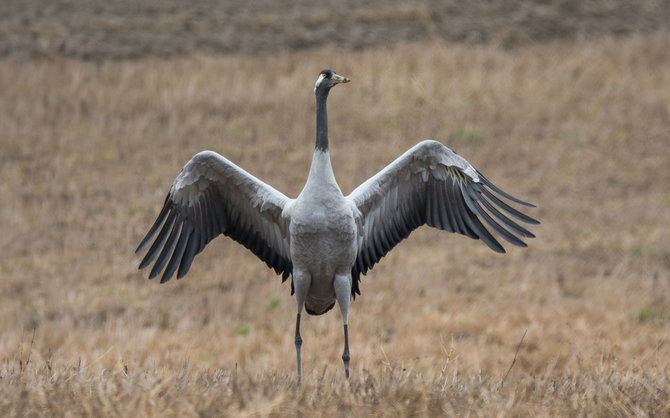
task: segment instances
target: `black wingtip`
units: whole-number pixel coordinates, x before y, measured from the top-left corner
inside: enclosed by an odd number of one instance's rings
[[[173,272],[170,272],[166,270],[161,279],[160,282],[162,284],[170,280],[173,274]],[[167,274],[170,273],[169,275]]]
[[[488,240],[482,239],[482,241],[494,251],[501,254],[505,254],[506,252],[505,248],[496,240],[493,240],[493,242],[489,242]]]
[[[136,254],[142,251],[151,241],[154,237],[157,231],[154,231],[150,230],[140,243],[137,248],[136,247],[135,254]]]
[[[494,191],[507,199],[518,204],[528,207],[535,208],[536,206],[532,204],[519,199],[505,192],[495,185],[489,180],[484,176],[481,173],[477,172],[479,177],[482,182]]]
[[[153,257],[149,257],[148,255],[146,256],[145,256],[141,262],[138,267],[138,270],[141,270],[145,268],[153,261]]]
[[[478,185],[477,190],[485,195],[494,203],[500,207],[503,210],[514,217],[526,223],[531,224],[539,224],[539,221],[529,216],[510,206],[499,198],[485,187]],[[499,189],[490,186],[491,183],[487,180],[481,184],[485,185],[495,191]],[[535,205],[530,204],[526,204],[526,206],[531,207],[535,207]],[[480,178],[485,179],[483,176]],[[498,193],[502,195],[502,193]]]
[[[135,251],[137,253],[143,250],[151,241],[158,231],[160,227],[166,219],[171,207],[169,201],[170,193],[166,196],[164,204],[161,210],[154,223],[146,235],[142,240]]]
[[[532,225],[537,225],[541,222],[531,217],[526,215],[526,219],[524,219],[524,223],[525,222]]]

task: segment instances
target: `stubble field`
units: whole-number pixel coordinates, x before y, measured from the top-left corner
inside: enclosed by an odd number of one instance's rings
[[[423,42],[356,52],[334,49],[260,57],[194,56],[130,61],[84,62],[58,58],[0,62],[0,203],[0,325],[0,409],[10,416],[77,415],[143,416],[412,415],[454,414],[554,416],[669,415],[670,411],[670,188],[670,69],[669,34],[558,42],[503,51],[494,47]],[[509,248],[506,255],[494,254],[478,241],[427,229],[415,231],[364,278],[350,314],[352,377],[345,381],[340,358],[343,346],[339,311],[302,321],[304,386],[296,386],[293,335],[295,308],[289,289],[247,251],[225,237],[215,240],[196,260],[186,279],[161,285],[136,270],[139,259],[132,252],[154,218],[174,177],[194,152],[212,148],[293,198],[306,180],[314,138],[313,80],[324,66],[352,78],[352,83],[335,88],[329,100],[331,151],[335,172],[345,194],[422,138],[433,138],[449,145],[505,190],[539,206],[529,213],[542,221],[527,249]]]

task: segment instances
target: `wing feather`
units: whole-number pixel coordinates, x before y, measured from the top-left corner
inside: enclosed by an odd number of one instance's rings
[[[185,252],[181,260],[177,274],[178,279],[183,277],[189,269],[196,254],[200,251],[199,244],[200,236],[200,232],[194,228],[188,240]]]
[[[181,278],[187,273],[196,255],[201,252],[210,241],[222,233],[230,237],[250,250],[285,280],[292,272],[288,231],[289,218],[284,210],[291,199],[254,177],[220,155],[210,151],[204,151],[197,154],[189,161],[175,180],[156,220],[135,251],[140,253],[153,239],[154,241],[138,268],[143,269],[156,260],[148,277],[152,278],[163,272],[161,282],[168,281],[177,271],[177,277]]]
[[[169,236],[162,249],[158,257],[155,262],[154,266],[151,271],[149,278],[155,277],[163,268],[168,260],[168,258],[171,254],[176,243],[176,239],[177,239],[182,225],[179,221],[179,216],[176,216],[171,230]]]
[[[163,218],[159,224],[162,224],[163,226],[159,234],[142,261],[139,268],[141,269],[149,265],[155,258],[158,254],[159,250],[162,249],[164,243],[174,223],[175,217],[175,212],[165,212],[161,212]],[[148,231],[153,235],[157,232],[155,231]],[[141,245],[136,252],[143,246]],[[165,224],[162,223],[165,218]]]
[[[415,229],[424,224],[447,231],[459,233],[474,239],[480,239],[495,252],[505,252],[504,248],[487,228],[484,223],[494,232],[513,245],[523,247],[527,245],[516,235],[533,239],[533,234],[508,217],[503,212],[525,223],[535,224],[539,222],[507,204],[500,197],[514,203],[530,207],[534,206],[510,195],[494,185],[464,159],[439,142],[428,140],[419,143],[357,188],[347,198],[359,209],[361,218],[358,222],[362,225],[357,259],[352,268],[352,295],[359,294],[360,273],[365,274],[384,256]]]
[[[162,209],[154,223],[144,238],[139,245],[136,251],[141,251],[153,238],[158,230],[165,220],[169,210],[169,207],[165,204]]]
[[[189,224],[183,223],[181,233],[178,241],[161,279],[161,282],[168,280],[174,273],[177,269],[182,259],[185,252],[188,240],[193,231],[193,227]]]

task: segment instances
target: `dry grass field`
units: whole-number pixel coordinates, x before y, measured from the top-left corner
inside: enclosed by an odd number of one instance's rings
[[[0,403],[4,416],[278,416],[457,415],[494,416],[668,416],[670,412],[670,90],[670,34],[559,42],[504,51],[494,47],[419,43],[355,52],[334,49],[262,57],[204,56],[95,63],[58,59],[0,62]],[[217,239],[198,257],[186,279],[161,285],[136,269],[140,259],[132,252],[156,216],[169,186],[185,162],[198,150],[213,149],[294,198],[305,181],[314,143],[314,79],[325,66],[353,78],[351,83],[334,89],[329,102],[333,166],[345,194],[420,139],[435,138],[453,148],[504,189],[539,206],[529,213],[542,221],[527,249],[509,248],[506,255],[494,254],[480,242],[428,229],[415,231],[364,278],[350,315],[352,377],[345,382],[341,363],[342,331],[337,308],[324,316],[303,318],[304,385],[297,388],[293,339],[295,308],[289,289],[250,253],[225,237]]]

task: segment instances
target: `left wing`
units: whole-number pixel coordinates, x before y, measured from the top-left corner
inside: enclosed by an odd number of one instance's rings
[[[221,233],[230,237],[250,250],[285,280],[292,272],[288,227],[289,219],[283,209],[292,201],[283,194],[250,174],[215,152],[204,151],[195,155],[185,166],[174,182],[167,196],[163,207],[155,222],[136,250],[140,251],[156,238],[140,265],[140,270],[156,260],[149,277],[153,278],[165,269],[160,282],[166,282],[177,270],[177,277],[181,278],[187,273],[195,256],[213,239]]]

